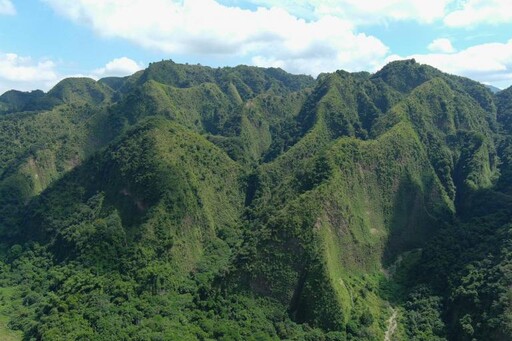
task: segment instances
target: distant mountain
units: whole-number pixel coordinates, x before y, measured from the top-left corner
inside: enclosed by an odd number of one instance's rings
[[[393,62],[374,74],[339,71],[313,77],[289,74],[280,69],[243,66],[216,68],[161,61],[129,77],[100,79],[74,78],[63,80],[47,93],[10,91],[0,97],[0,190],[0,337],[54,340],[148,339],[219,340],[283,339],[298,340],[507,340],[512,333],[510,290],[512,282],[510,222],[512,218],[512,92],[509,88],[494,95],[486,86],[466,78],[449,75],[427,65],[410,60]]]
[[[485,85],[491,92],[495,94],[501,91],[502,89],[499,88],[491,85]]]
[[[24,92],[15,90],[11,90],[6,92],[0,96],[0,113],[6,113],[10,112],[23,111],[24,108],[31,103],[36,101],[44,97],[44,92],[40,90],[37,90],[29,92]]]

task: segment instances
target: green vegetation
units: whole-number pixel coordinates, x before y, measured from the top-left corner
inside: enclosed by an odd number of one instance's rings
[[[45,95],[43,91],[39,90],[28,92],[23,92],[15,90],[11,90],[6,92],[0,96],[0,114],[13,112],[22,111],[28,106],[44,97]]]
[[[82,78],[65,79],[47,93],[10,91],[0,97],[0,192],[0,339],[5,340],[281,340],[508,340],[512,334],[512,228],[512,137],[510,88],[494,95],[484,85],[410,61],[392,62],[375,74],[338,72],[317,77],[291,75],[279,69],[250,67],[214,68],[161,61],[129,77],[94,80]]]

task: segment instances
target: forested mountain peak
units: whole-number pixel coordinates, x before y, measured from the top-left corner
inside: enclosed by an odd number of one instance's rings
[[[36,90],[28,92],[24,92],[16,90],[11,90],[6,92],[0,96],[0,101],[6,104],[11,106],[15,109],[20,109],[29,102],[36,100],[44,96],[44,92],[40,90]]]
[[[53,98],[64,103],[75,103],[83,101],[89,104],[96,104],[96,105],[109,100],[111,95],[111,90],[103,85],[101,82],[98,82],[90,78],[83,77],[79,78],[67,78],[61,81],[50,90],[47,95],[49,98]]]
[[[385,66],[371,77],[374,79],[381,79],[396,90],[402,93],[408,93],[412,90],[426,81],[427,81],[442,74],[440,71],[430,66],[418,63],[413,59],[408,60],[398,61],[391,62]]]

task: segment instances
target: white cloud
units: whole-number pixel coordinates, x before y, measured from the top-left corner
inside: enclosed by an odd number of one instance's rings
[[[343,69],[350,71],[364,70],[375,71],[382,65],[382,61],[390,59],[388,47],[377,38],[360,32],[362,25],[383,23],[402,20],[424,23],[442,22],[454,26],[470,23],[481,23],[493,16],[499,21],[511,20],[512,11],[508,11],[505,0],[379,0],[146,0],[42,0],[53,8],[59,14],[75,22],[88,27],[102,37],[124,39],[144,48],[189,58],[200,57],[205,58],[223,57],[230,60],[247,61],[259,66],[278,66],[290,72],[313,74]],[[509,57],[510,44],[489,44],[476,46],[457,52],[448,39],[441,38],[433,41],[428,47],[432,53],[417,56],[418,60],[436,66],[445,71],[468,76],[484,82],[504,81],[511,78]],[[142,66],[131,60],[120,58],[91,73],[97,77],[132,73]],[[488,3],[496,5],[500,13],[496,13]],[[468,15],[468,20],[463,22],[462,15]]]
[[[316,23],[317,27],[299,36],[305,44],[303,49],[291,50],[288,45],[273,44],[262,50],[252,58],[252,63],[257,66],[270,67],[280,67],[290,72],[311,74],[315,76],[322,72],[330,72],[340,69],[352,71],[368,70],[375,71],[388,53],[388,48],[377,38],[363,34],[354,34],[349,31],[342,31],[335,35],[323,34],[323,30],[328,30],[330,25],[326,23],[322,23],[323,19]]]
[[[381,23],[386,21],[405,20],[412,20],[423,23],[430,23],[437,19],[443,18],[446,12],[447,6],[455,0],[381,0],[377,1],[373,0],[248,0],[244,1],[236,0],[225,0],[224,2],[232,4],[249,3],[270,7],[276,7],[283,8],[292,13],[298,16],[310,19],[315,18],[319,18],[326,15],[339,17],[344,19],[348,19],[357,24],[366,24]]]
[[[130,75],[144,68],[144,66],[127,57],[120,57],[122,58],[117,58],[107,63],[104,67],[94,70],[92,73],[98,77],[121,76],[125,76]]]
[[[455,48],[452,45],[450,40],[446,38],[438,38],[440,39],[435,39],[433,42],[428,45],[428,49],[433,52],[447,53],[451,53],[456,52]]]
[[[54,84],[59,79],[55,69],[55,63],[50,60],[45,60],[35,61],[28,57],[23,57],[13,53],[0,53],[0,94],[11,89],[24,90],[26,91],[38,88],[46,90]]]
[[[102,67],[86,73],[64,73],[59,70],[59,65],[50,60],[46,59],[35,61],[30,57],[25,57],[12,53],[0,53],[0,95],[9,90],[13,89],[23,91],[29,91],[39,89],[47,91],[62,79],[70,77],[88,77],[96,80],[100,78],[111,76],[125,76],[130,75],[144,68],[144,65],[138,63],[127,57],[123,57],[114,59]]]
[[[383,43],[373,36],[355,33],[353,24],[349,21],[336,16],[324,15],[312,21],[308,21],[298,18],[282,8],[266,8],[260,7],[255,10],[246,10],[236,7],[222,5],[213,0],[186,0],[180,1],[162,0],[78,0],[71,2],[64,0],[43,0],[62,15],[76,22],[89,26],[100,36],[122,38],[144,47],[174,54],[210,56],[221,55],[248,59],[259,65],[280,65],[288,71],[315,74],[321,71],[330,71],[341,68],[350,70],[373,69],[386,56],[388,49]],[[414,0],[415,6],[420,6],[421,1]],[[357,5],[356,0],[345,0],[353,3]]]
[[[444,18],[444,22],[447,26],[454,27],[467,27],[479,24],[492,24],[492,25],[512,22],[512,5],[510,0],[468,0],[463,2],[461,7],[451,12]]]
[[[449,54],[438,53],[430,54],[418,54],[409,56],[406,58],[414,58],[419,62],[431,65],[443,71],[454,74],[468,77],[481,82],[494,85],[503,88],[509,86],[512,82],[512,39],[505,43],[490,43],[473,46],[455,53]],[[387,62],[403,58],[396,55],[388,57]]]
[[[11,0],[0,0],[0,15],[14,15],[16,14],[16,10],[13,4],[12,4]]]

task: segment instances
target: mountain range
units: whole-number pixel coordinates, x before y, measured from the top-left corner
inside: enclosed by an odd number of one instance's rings
[[[66,78],[49,91],[9,91],[0,96],[0,276],[0,339],[10,340],[512,340],[512,88],[496,92],[473,80],[448,74],[413,60],[391,62],[376,73],[338,71],[313,77],[286,73],[280,69],[243,66],[216,68],[162,61],[125,78]]]

